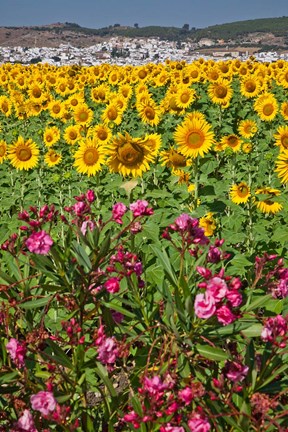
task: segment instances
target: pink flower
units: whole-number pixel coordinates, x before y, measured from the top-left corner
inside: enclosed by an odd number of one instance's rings
[[[27,247],[30,252],[43,255],[47,255],[49,253],[50,249],[53,244],[53,241],[49,235],[43,230],[42,230],[38,232],[35,232],[27,239],[25,243]]]
[[[127,209],[127,207],[121,202],[119,202],[115,204],[112,209],[112,217],[115,222],[119,224],[121,224],[123,223],[122,218],[125,213],[126,213]]]
[[[38,392],[38,393],[31,396],[30,399],[31,404],[33,409],[40,412],[43,415],[48,415],[53,412],[56,408],[57,403],[56,400],[51,392],[41,391]]]
[[[189,387],[187,387],[179,391],[178,395],[179,399],[183,401],[186,405],[191,403],[191,400],[192,402],[194,396],[191,388]]]
[[[215,302],[219,302],[222,298],[224,298],[228,290],[226,282],[222,279],[218,277],[214,277],[209,280],[209,281],[207,285],[207,293],[212,297]]]
[[[182,214],[178,217],[175,220],[175,224],[177,228],[181,231],[186,231],[189,227],[193,221],[193,220],[189,215],[184,213],[185,214]]]
[[[278,315],[275,317],[268,318],[262,330],[261,335],[261,339],[264,341],[275,342],[277,337],[281,336],[281,337],[285,336],[288,330],[287,322],[286,321],[281,315]]]
[[[112,337],[108,337],[99,345],[98,350],[98,358],[102,364],[110,364],[115,363],[116,360],[118,355],[118,348],[115,339]]]
[[[15,338],[11,338],[7,344],[6,347],[7,351],[8,351],[11,358],[18,367],[23,367],[25,363],[24,362],[26,351],[26,347],[17,340]]]
[[[160,427],[160,432],[185,432],[185,429],[182,427],[175,426],[171,426],[170,423],[167,424]]]
[[[226,299],[229,300],[230,303],[232,307],[239,307],[242,302],[242,296],[240,292],[236,290],[231,290],[226,293]]]
[[[86,235],[87,229],[88,227],[90,231],[93,231],[95,227],[96,226],[94,222],[90,220],[88,220],[83,222],[80,229],[82,234],[85,235]]]
[[[20,429],[24,431],[33,432],[37,432],[37,430],[35,427],[34,421],[31,412],[27,409],[25,409],[22,415],[18,420],[15,426]]]
[[[94,191],[89,189],[86,193],[86,198],[89,203],[91,203],[95,201],[96,197]]]
[[[214,315],[216,311],[216,307],[213,298],[206,294],[205,292],[205,295],[201,293],[196,295],[194,304],[195,314],[200,318],[207,319]]]
[[[138,200],[134,203],[130,204],[130,209],[133,213],[134,218],[135,217],[140,216],[148,216],[153,214],[153,209],[148,207],[148,202],[145,200]]]
[[[104,283],[104,286],[108,292],[112,293],[116,293],[120,290],[120,286],[119,279],[117,277],[113,277],[109,279]]]
[[[229,379],[234,382],[240,382],[244,380],[247,374],[249,369],[248,366],[246,366],[242,364],[235,361],[227,361],[225,365],[224,370],[225,376]]]
[[[158,395],[162,392],[167,388],[167,384],[163,383],[160,377],[159,376],[155,376],[151,378],[151,379],[145,376],[143,380],[143,390],[147,391],[150,395]]]
[[[237,316],[233,314],[233,313],[229,308],[228,306],[224,305],[223,306],[222,306],[216,311],[216,315],[219,322],[224,325],[227,325],[233,322],[237,319]]]
[[[191,417],[188,421],[188,425],[191,431],[194,432],[208,432],[211,428],[211,426],[207,419],[202,417],[200,414],[196,413],[195,413],[192,418]]]

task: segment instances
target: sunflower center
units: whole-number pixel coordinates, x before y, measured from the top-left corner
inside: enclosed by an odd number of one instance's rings
[[[22,147],[22,148],[17,149],[17,157],[20,161],[24,162],[29,160],[32,156],[32,152],[31,152],[30,148],[26,147]]]
[[[79,118],[79,121],[83,122],[87,121],[89,116],[88,114],[89,113],[85,111],[81,111],[78,118]]]
[[[46,137],[46,141],[49,142],[51,142],[53,139],[51,135],[47,135]]]
[[[108,135],[107,131],[103,130],[99,130],[97,135],[99,139],[103,141],[107,139]]]
[[[147,72],[144,70],[140,70],[142,71],[139,71],[138,75],[140,79],[144,79],[147,75]]]
[[[56,114],[58,114],[59,113],[61,109],[59,105],[55,105],[53,108],[53,112]]]
[[[2,109],[4,113],[8,112],[8,103],[4,101],[1,106]]]
[[[60,156],[55,152],[51,152],[49,155],[49,157],[51,161],[52,162],[56,162],[59,158]]]
[[[227,94],[228,91],[226,87],[221,85],[218,85],[215,89],[215,93],[216,97],[221,98],[225,98]]]
[[[33,95],[33,97],[37,98],[41,97],[41,90],[38,88],[34,88],[32,93]]]
[[[70,139],[75,140],[77,137],[77,133],[74,131],[70,131],[69,135]]]
[[[145,115],[149,120],[153,120],[155,117],[155,112],[153,108],[151,107],[146,107],[144,113],[145,111]]]
[[[282,136],[281,140],[281,144],[282,144],[284,148],[288,148],[288,134],[286,134]]]
[[[129,166],[133,166],[142,162],[144,158],[144,153],[141,147],[134,143],[135,144],[129,143],[125,143],[118,151],[118,155],[119,159],[124,165]]]
[[[253,81],[248,81],[247,83],[246,81],[245,87],[246,91],[250,93],[253,93],[255,91],[256,87],[256,83]]]
[[[193,149],[200,148],[201,148],[204,142],[204,137],[201,131],[192,131],[188,134],[187,139],[187,146]]]
[[[244,197],[248,195],[249,191],[248,187],[245,185],[239,185],[238,189],[238,193],[240,197]]]
[[[107,112],[107,118],[111,121],[116,120],[118,113],[116,107],[113,106],[112,108],[111,106]]]
[[[263,114],[267,116],[271,115],[271,113],[272,115],[274,111],[274,107],[273,104],[270,103],[263,106]]]
[[[185,93],[183,93],[180,98],[181,102],[183,103],[187,103],[189,100],[189,94]]]
[[[97,163],[97,162],[99,158],[99,154],[96,148],[87,148],[85,152],[84,153],[83,158],[86,165],[91,166]]]
[[[72,99],[71,102],[72,107],[73,106],[77,106],[79,102],[78,101],[77,99]]]
[[[0,157],[3,157],[4,156],[6,151],[6,147],[4,145],[0,145]]]
[[[196,78],[197,78],[199,74],[197,70],[194,70],[190,72],[190,76],[195,79]]]
[[[228,137],[227,142],[228,146],[232,147],[236,147],[238,144],[239,143],[238,138],[237,136],[232,135]]]

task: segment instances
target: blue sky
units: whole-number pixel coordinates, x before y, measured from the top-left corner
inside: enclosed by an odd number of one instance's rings
[[[250,19],[288,16],[288,0],[283,0],[0,0],[0,26],[18,26],[43,25],[58,22],[74,22],[84,27],[99,28],[116,24],[133,26],[136,22],[141,27],[151,25],[171,26],[180,27],[187,23],[191,27],[202,28],[211,25]]]

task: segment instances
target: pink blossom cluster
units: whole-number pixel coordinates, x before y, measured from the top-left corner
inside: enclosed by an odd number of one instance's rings
[[[7,344],[6,343],[6,348],[11,358],[17,367],[21,368],[24,367],[25,363],[26,347],[25,345],[14,338],[11,338]]]
[[[95,340],[95,344],[98,348],[98,358],[101,363],[107,366],[109,370],[113,370],[113,366],[117,359],[119,355],[119,350],[117,342],[114,337],[107,337],[105,333],[104,326],[100,325],[97,332],[97,336]]]
[[[284,267],[284,262],[283,258],[276,259],[279,257],[276,255],[271,255],[264,253],[263,257],[255,257],[255,278],[257,282],[260,281],[262,286],[265,286],[274,298],[282,299],[288,296],[288,268]],[[268,264],[271,267],[271,263],[277,259],[277,262],[267,271]]]
[[[33,410],[39,411],[43,416],[47,416],[53,412],[56,408],[57,404],[56,400],[52,392],[46,391],[40,391],[36,394],[33,394],[30,398],[31,405]]]
[[[25,431],[30,432],[38,432],[35,425],[33,417],[30,411],[31,410],[25,409],[20,417],[14,426],[11,432],[21,432]]]
[[[76,201],[75,205],[69,206],[65,206],[64,209],[67,213],[71,214],[74,218],[71,223],[79,227],[84,235],[85,235],[88,228],[92,231],[95,227],[95,223],[91,219],[91,214],[92,212],[91,205],[96,199],[94,191],[89,189],[86,193],[73,197]],[[61,219],[64,223],[68,223],[66,217],[62,214]]]
[[[130,408],[128,413],[126,413],[122,419],[123,422],[130,423],[137,429],[144,423],[150,422],[155,423],[161,419],[160,432],[184,432],[183,422],[188,422],[189,430],[208,431],[211,427],[200,407],[191,415],[189,412],[190,410],[191,402],[196,400],[204,396],[205,391],[201,383],[196,381],[185,387],[178,389],[177,381],[168,373],[163,377],[156,375],[150,377],[144,376],[141,382],[142,386],[138,390],[143,415],[137,414],[134,409]],[[167,415],[169,418],[169,422],[165,424],[163,420],[167,419]],[[193,429],[194,426],[198,428]]]
[[[278,316],[268,318],[265,323],[262,330],[261,335],[261,339],[266,342],[270,342],[274,345],[284,348],[286,344],[288,337],[288,333],[287,335],[288,329],[287,320],[280,315],[276,315]]]
[[[179,234],[181,238],[183,243],[187,245],[205,245],[209,243],[209,239],[204,235],[204,231],[199,225],[199,220],[188,215],[184,213],[175,219],[174,223],[167,227],[164,232],[162,236],[167,239],[171,241],[171,237],[170,233],[175,232]]]
[[[68,321],[62,321],[61,323],[63,330],[65,330],[69,339],[70,344],[74,345],[79,345],[84,343],[85,341],[85,336],[79,336],[82,332],[82,328],[81,327],[75,318],[72,318]]]
[[[130,212],[131,210],[133,215],[133,219],[130,225],[130,231],[132,234],[136,234],[142,230],[142,226],[140,221],[135,219],[145,216],[151,216],[154,212],[152,208],[151,208],[146,200],[138,200],[135,202],[130,204]],[[123,217],[128,210],[125,204],[118,202],[112,208],[112,220],[119,224],[123,224]]]
[[[53,244],[53,240],[47,232],[43,230],[40,230],[42,231],[34,232],[26,239],[25,244],[28,250],[32,253],[44,255],[48,254]]]
[[[238,360],[230,361],[226,361],[223,371],[224,375],[231,381],[235,383],[243,381],[247,375],[249,370],[248,366],[245,365],[241,363],[241,361],[237,359]]]
[[[106,269],[107,274],[112,275],[104,284],[104,286],[109,293],[115,293],[119,291],[120,287],[120,281],[125,277],[130,277],[134,273],[137,277],[138,285],[140,288],[144,286],[144,282],[141,277],[143,272],[143,268],[142,264],[137,255],[124,249],[123,245],[119,245],[116,253],[111,256],[109,263]]]
[[[207,319],[213,316],[216,316],[219,323],[227,325],[235,321],[239,317],[239,313],[232,309],[239,307],[242,302],[242,296],[239,290],[241,287],[241,282],[239,278],[232,278],[229,276],[224,277],[224,270],[222,269],[219,274],[213,275],[209,269],[197,266],[197,272],[207,280],[198,284],[198,288],[204,288],[205,292],[196,294],[194,306],[196,316],[203,319]]]

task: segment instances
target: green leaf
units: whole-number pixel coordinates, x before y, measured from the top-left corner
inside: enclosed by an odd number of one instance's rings
[[[51,348],[52,352],[52,354],[48,353],[45,351],[42,352],[42,355],[56,362],[57,363],[62,365],[70,369],[73,369],[73,365],[70,359],[67,355],[55,342],[50,339],[46,339],[45,341],[47,345]]]
[[[243,330],[241,332],[245,337],[249,338],[253,337],[257,337],[261,335],[261,332],[263,328],[263,325],[259,323],[256,323]]]
[[[26,310],[33,309],[34,309],[45,306],[53,297],[54,296],[47,296],[49,297],[44,297],[39,299],[28,301],[23,303],[19,303],[19,307]]]
[[[112,381],[109,379],[107,371],[103,365],[99,362],[96,362],[97,368],[96,366],[95,371],[107,388],[109,392],[112,397],[117,397],[117,394],[115,389],[114,389]]]
[[[170,282],[173,285],[177,287],[178,283],[177,278],[171,264],[169,257],[164,249],[160,250],[157,246],[151,245],[150,246],[150,247],[155,255],[157,256],[159,260],[162,265],[165,272]]]
[[[215,348],[209,345],[206,345],[196,344],[196,348],[199,354],[208,359],[218,361],[223,361],[228,359],[229,358],[229,354],[219,348]]]
[[[76,258],[78,263],[83,267],[86,272],[91,271],[92,267],[92,265],[88,255],[87,254],[85,250],[77,241],[73,241],[73,245],[75,257]]]
[[[247,312],[255,310],[262,307],[265,307],[266,304],[268,304],[272,297],[271,298],[271,294],[267,294],[265,295],[261,295],[259,296],[249,304],[247,306],[247,304],[242,307],[241,310]]]

